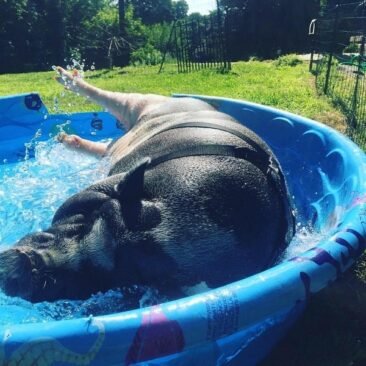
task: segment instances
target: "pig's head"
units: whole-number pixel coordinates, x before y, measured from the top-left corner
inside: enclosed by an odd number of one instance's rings
[[[148,159],[131,171],[110,177],[69,198],[56,212],[51,227],[44,231],[27,235],[11,248],[0,253],[0,286],[7,295],[18,296],[34,302],[62,298],[84,298],[96,291],[108,289],[114,284],[123,286],[122,276],[127,282],[130,278],[138,276],[135,272],[131,260],[128,256],[128,242],[136,240],[147,240],[146,235],[139,233],[158,224],[160,220],[159,210],[153,202],[141,199],[144,170],[149,161]],[[120,248],[126,249],[122,259],[119,253]],[[130,251],[137,251],[135,247]]]

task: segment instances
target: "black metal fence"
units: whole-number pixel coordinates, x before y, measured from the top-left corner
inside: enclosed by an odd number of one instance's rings
[[[316,74],[316,83],[318,90],[330,96],[343,110],[347,117],[348,123],[348,135],[365,149],[366,147],[366,56],[365,48],[366,26],[366,0],[352,3],[339,5],[326,9],[322,17],[312,22],[309,29],[313,51],[310,64],[310,70]]]
[[[172,36],[174,44],[178,68],[178,72],[189,72],[206,68],[213,68],[222,71],[230,70],[231,66],[227,53],[225,31],[225,22],[223,17],[218,13],[201,19],[186,21],[179,21],[174,24],[173,32]]]

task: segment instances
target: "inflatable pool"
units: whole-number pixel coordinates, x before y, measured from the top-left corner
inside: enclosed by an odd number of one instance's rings
[[[283,167],[296,208],[298,225],[310,225],[324,234],[321,241],[313,243],[312,248],[284,261],[270,269],[245,279],[208,292],[155,306],[110,315],[32,324],[13,324],[0,327],[0,365],[136,365],[254,365],[265,356],[303,311],[310,296],[325,287],[351,266],[366,248],[366,161],[363,152],[344,136],[321,124],[289,113],[255,104],[231,99],[196,96],[214,105],[220,110],[231,115],[256,132],[271,146]],[[122,134],[116,127],[116,121],[107,113],[78,113],[70,115],[49,114],[37,93],[0,98],[0,157],[2,164],[13,164],[23,159],[32,157],[34,135],[39,140],[47,140],[59,131],[58,126],[66,123],[68,131],[96,140]]]

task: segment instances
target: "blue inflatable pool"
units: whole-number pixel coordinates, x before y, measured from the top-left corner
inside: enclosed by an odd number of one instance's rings
[[[231,115],[256,132],[271,146],[283,167],[297,211],[296,218],[303,223],[308,223],[325,234],[320,242],[314,242],[311,249],[261,273],[212,291],[152,307],[104,316],[35,324],[16,324],[1,327],[0,363],[4,365],[136,365],[254,365],[265,356],[302,312],[309,297],[326,286],[351,266],[366,248],[366,159],[362,151],[344,136],[321,124],[289,113],[255,104],[236,100],[196,96],[216,106],[220,110]],[[69,130],[85,137],[98,139],[120,135],[113,117],[106,113],[80,113],[69,115],[49,115],[37,93],[0,98],[0,161],[5,164],[17,162],[26,155],[32,155],[32,147],[29,143],[35,135],[46,140],[57,133],[59,124],[67,122]]]

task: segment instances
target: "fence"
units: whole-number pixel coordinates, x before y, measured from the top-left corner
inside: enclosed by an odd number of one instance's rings
[[[218,10],[218,13],[195,20],[182,20],[174,23],[170,37],[169,43],[174,46],[174,51],[177,62],[178,72],[190,72],[206,68],[213,68],[222,71],[226,71],[231,69],[231,64],[228,58],[226,45],[225,28],[225,19]],[[164,61],[164,59],[161,67],[162,68]]]
[[[347,117],[348,124],[347,133],[355,142],[366,148],[366,56],[365,48],[366,26],[366,0],[353,3],[342,4],[326,9],[322,17],[313,21],[309,29],[312,46],[312,55],[309,69],[316,74],[316,83],[318,90],[330,96],[336,104],[340,105]]]

